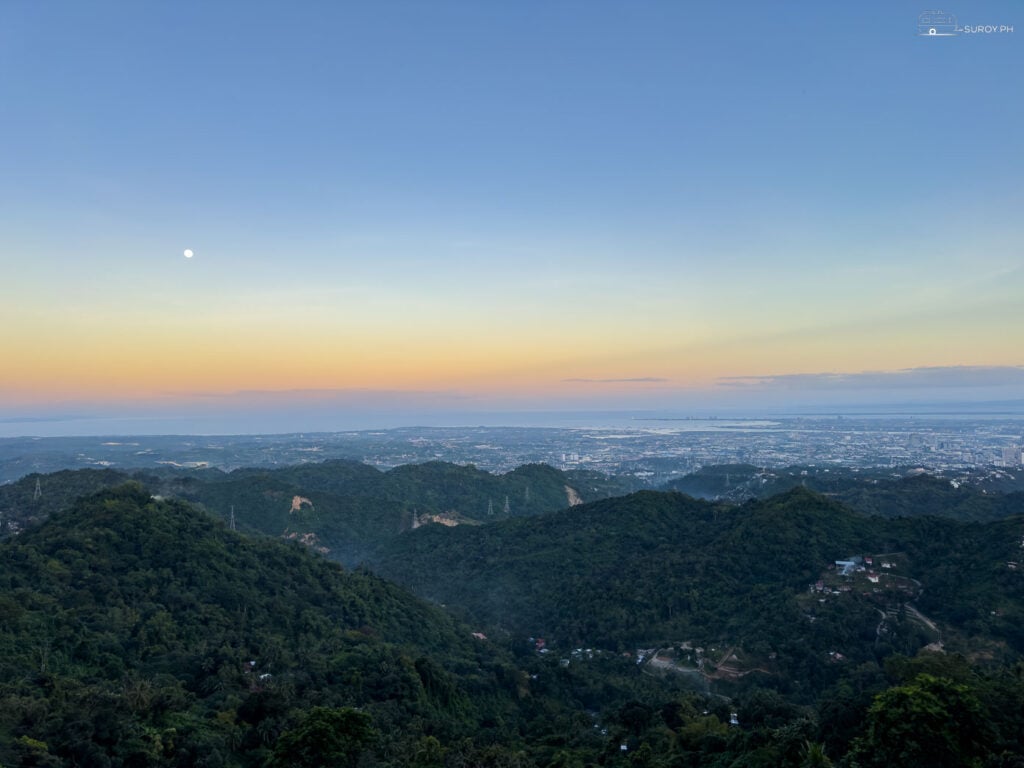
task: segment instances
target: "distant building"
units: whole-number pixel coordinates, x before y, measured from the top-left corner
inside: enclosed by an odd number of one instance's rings
[[[1002,465],[1005,467],[1016,467],[1021,466],[1022,460],[1021,447],[1016,445],[1002,447]]]

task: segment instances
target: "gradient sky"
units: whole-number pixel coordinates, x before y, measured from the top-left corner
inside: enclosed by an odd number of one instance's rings
[[[1024,16],[1020,2],[975,2],[943,6],[965,25],[1015,25],[1013,32],[917,37],[917,15],[935,2],[787,3],[579,2],[12,2],[0,3],[0,418],[51,418],[55,413],[239,409],[397,407],[476,409],[750,407],[848,399],[1024,400]]]

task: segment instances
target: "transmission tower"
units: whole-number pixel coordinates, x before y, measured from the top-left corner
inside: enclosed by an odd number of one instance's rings
[[[231,505],[230,510],[230,520],[229,524],[230,530],[235,531],[236,529],[235,515],[234,511],[234,507],[235,506]]]
[[[503,510],[503,514],[506,516],[510,516],[510,503],[508,495],[506,495],[505,498]]]
[[[494,512],[493,511],[493,501],[489,500],[488,504],[487,515],[489,516],[493,516]]]
[[[33,500],[38,500],[41,498],[42,494],[40,479],[41,478],[37,478],[34,491]]]

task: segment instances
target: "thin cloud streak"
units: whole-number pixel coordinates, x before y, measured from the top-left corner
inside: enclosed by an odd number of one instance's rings
[[[168,397],[184,400],[233,400],[249,402],[260,401],[292,400],[300,402],[315,402],[332,401],[357,403],[371,399],[376,400],[420,401],[427,400],[458,401],[472,399],[470,395],[451,390],[412,390],[357,388],[340,388],[334,389],[240,390],[228,392],[204,392],[168,393]]]
[[[721,377],[716,382],[716,387],[753,390],[805,389],[824,390],[954,388],[999,387],[1024,387],[1024,366],[947,366],[943,367],[924,367],[887,371],[867,371],[852,373],[783,374],[779,375]]]
[[[567,383],[609,384],[622,383],[669,383],[669,379],[657,377],[635,377],[633,378],[612,378],[604,379],[582,378],[570,378],[562,379],[562,382]]]

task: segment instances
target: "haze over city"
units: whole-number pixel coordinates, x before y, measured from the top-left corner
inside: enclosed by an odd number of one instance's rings
[[[1024,410],[1024,241],[1022,56],[1014,2],[981,2],[954,9],[963,25],[1009,25],[1012,30],[930,39],[917,33],[920,5],[893,2],[778,4],[588,3],[344,3],[6,4],[0,7],[0,92],[6,151],[0,154],[0,434],[242,433],[436,424],[541,424],[571,412],[772,413],[842,410]]]

